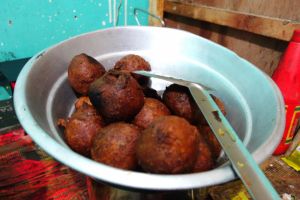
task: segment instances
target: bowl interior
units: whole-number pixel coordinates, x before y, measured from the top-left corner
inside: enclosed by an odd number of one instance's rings
[[[235,178],[233,171],[228,165],[223,165],[208,172],[180,175],[154,175],[135,172],[129,172],[100,164],[83,157],[71,151],[64,141],[62,135],[62,130],[58,128],[56,123],[59,118],[66,118],[74,111],[73,105],[76,97],[67,80],[67,67],[73,56],[81,53],[85,53],[97,59],[108,69],[112,68],[115,62],[123,56],[132,53],[144,57],[151,65],[153,72],[197,82],[212,88],[212,93],[223,100],[227,113],[227,118],[257,162],[262,162],[274,151],[283,133],[284,117],[283,101],[280,93],[275,85],[269,77],[255,67],[232,52],[212,42],[190,33],[173,29],[148,27],[120,27],[89,33],[70,39],[48,49],[32,58],[25,66],[18,78],[15,93],[15,105],[17,114],[21,123],[37,144],[56,159],[73,168],[92,177],[121,186],[145,189],[164,189],[168,190],[196,188],[225,182]],[[151,78],[151,87],[161,92],[171,83]],[[130,178],[130,182],[123,179]],[[141,182],[137,180],[146,180]]]

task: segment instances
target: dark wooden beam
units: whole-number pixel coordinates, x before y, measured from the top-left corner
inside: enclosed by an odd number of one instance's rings
[[[289,41],[295,29],[300,29],[300,22],[296,21],[287,20],[278,18],[273,18],[265,16],[256,15],[229,10],[212,7],[205,6],[201,5],[196,5],[175,1],[171,1],[165,0],[164,5],[164,10],[165,12],[191,18],[216,24],[233,28],[246,31],[265,36],[282,40]]]

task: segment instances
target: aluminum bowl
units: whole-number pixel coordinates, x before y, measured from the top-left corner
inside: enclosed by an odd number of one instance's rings
[[[112,67],[117,60],[124,55],[132,53],[140,55],[150,62],[153,71],[162,74],[201,83],[213,89],[213,93],[222,99],[226,107],[228,119],[256,161],[260,163],[270,156],[282,137],[285,119],[284,105],[282,96],[277,87],[271,79],[259,69],[229,50],[217,44],[196,35],[176,29],[153,27],[117,27],[93,32],[77,36],[62,42],[32,57],[24,67],[18,77],[14,95],[14,103],[18,118],[25,130],[39,146],[54,158],[60,162],[86,175],[101,181],[127,188],[142,190],[180,190],[205,187],[226,182],[237,178],[229,162],[225,162],[215,169],[206,172],[175,175],[161,175],[122,170],[99,163],[73,152],[66,144],[62,136],[62,131],[57,127],[56,122],[58,118],[65,118],[73,112],[73,104],[76,98],[67,81],[67,67],[73,56],[83,52],[94,57],[104,65],[107,69]],[[169,83],[153,79],[151,84],[153,88],[162,92]]]

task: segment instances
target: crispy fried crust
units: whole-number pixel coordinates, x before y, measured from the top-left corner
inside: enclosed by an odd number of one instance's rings
[[[183,118],[176,116],[163,116],[154,121],[148,128],[143,131],[137,145],[137,154],[138,162],[145,171],[153,173],[166,174],[174,174],[190,172],[192,170],[198,154],[199,134],[197,128],[189,124],[189,122]]]
[[[135,117],[133,121],[133,123],[142,129],[144,129],[148,127],[154,120],[162,116],[170,115],[170,112],[168,108],[160,101],[156,99],[150,98],[145,98],[144,103],[144,105],[140,111]]]
[[[198,155],[193,169],[192,172],[201,172],[209,170],[213,168],[215,164],[214,158],[210,148],[206,141],[202,135],[202,133],[200,133],[198,149]]]
[[[99,134],[95,137],[91,151],[92,160],[93,159],[99,162],[118,168],[132,170],[136,168],[137,164],[135,152],[136,145],[137,139],[140,134],[140,130],[134,125],[122,122],[116,122],[118,123],[113,123],[107,126],[101,130]]]
[[[93,81],[100,77],[106,72],[105,69],[101,63],[100,63],[92,57],[82,53],[73,57],[69,65],[68,70],[68,80],[72,88],[78,93],[82,95],[87,95],[89,86]]]
[[[200,130],[204,138],[211,149],[214,159],[217,159],[219,157],[222,150],[221,144],[218,141],[214,134],[209,126],[210,125],[202,125],[200,128]]]
[[[103,125],[103,120],[102,118],[92,106],[85,104],[82,106],[72,114],[71,118],[67,120],[67,121],[64,133],[65,133],[65,138],[68,145],[75,151],[83,155],[88,156],[90,155],[90,151],[93,137],[102,129]]]
[[[165,104],[166,104],[173,114],[184,118],[193,124],[200,120],[202,120],[201,118],[203,117],[193,98],[190,93],[188,88],[186,87],[175,84],[171,84],[173,85],[168,86],[164,92],[163,95],[163,100]]]
[[[114,67],[115,70],[124,70],[130,72],[137,70],[140,70],[151,71],[151,67],[149,63],[143,58],[140,56],[132,54],[130,54],[123,57],[118,61],[116,63]],[[133,73],[133,77],[141,84],[146,84],[148,80],[149,79],[145,77],[140,75],[134,74]]]
[[[91,84],[89,92],[89,96],[92,103],[97,109],[101,114],[107,122],[124,121],[130,121],[140,110],[144,104],[144,96],[143,92],[141,88],[135,79],[129,73],[115,70],[111,70]]]

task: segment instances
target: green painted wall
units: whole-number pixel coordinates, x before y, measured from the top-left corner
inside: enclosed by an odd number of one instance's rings
[[[43,49],[75,35],[96,30],[114,26],[115,18],[115,13],[117,13],[119,2],[122,2],[119,12],[118,26],[129,25],[137,25],[133,13],[134,8],[148,9],[148,0],[0,0],[0,62],[9,61],[23,58],[30,57]],[[147,25],[148,16],[139,14],[139,19],[143,25]],[[125,17],[125,11],[127,14]]]

